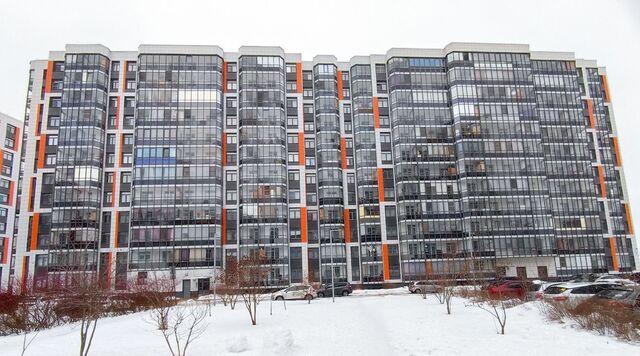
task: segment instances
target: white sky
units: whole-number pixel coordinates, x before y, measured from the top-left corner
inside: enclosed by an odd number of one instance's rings
[[[101,43],[114,50],[136,50],[140,43],[185,44],[217,44],[227,51],[236,51],[241,45],[273,45],[283,47],[286,52],[301,52],[305,61],[317,54],[334,54],[341,60],[348,60],[351,56],[376,53],[384,54],[391,47],[443,48],[448,42],[501,42],[530,44],[532,50],[561,51],[575,52],[578,58],[595,59],[607,68],[629,192],[636,222],[640,216],[640,187],[633,186],[640,178],[640,151],[640,124],[632,106],[639,98],[632,83],[640,84],[640,1],[546,0],[512,1],[467,1],[339,0],[240,1],[148,0],[111,1],[65,0],[54,1],[0,0],[0,112],[19,118],[23,118],[29,61],[33,59],[46,59],[49,50],[63,50],[66,43]],[[635,223],[636,230],[640,232],[640,224]]]

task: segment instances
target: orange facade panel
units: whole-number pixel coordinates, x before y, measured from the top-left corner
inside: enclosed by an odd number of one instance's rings
[[[22,137],[20,133],[20,128],[18,127],[16,127],[15,132],[13,148],[14,151],[18,151],[21,140],[22,142]]]
[[[228,75],[227,70],[227,63],[225,62],[222,63],[223,68],[222,75],[222,92],[225,93],[227,89],[227,79]]]
[[[384,280],[389,280],[390,278],[389,258],[388,249],[388,244],[382,244],[383,265]]]
[[[121,99],[122,98],[118,97],[116,99],[116,118],[115,127],[116,129],[119,128],[120,117],[121,105]]]
[[[596,121],[595,119],[593,107],[593,103],[592,99],[586,99],[587,107],[588,111],[589,123],[591,128],[596,128]]]
[[[349,243],[351,242],[350,227],[349,213],[349,209],[344,209],[343,217],[344,223],[344,231],[345,243]]]
[[[36,177],[31,177],[29,187],[29,191],[28,210],[29,212],[33,212],[33,205],[35,192],[36,184],[35,186],[36,181]]]
[[[117,248],[119,244],[119,214],[116,212],[114,212],[115,216],[115,220],[114,239],[114,248]]]
[[[9,251],[9,247],[10,241],[9,237],[5,237],[3,243],[3,250],[2,259],[0,263],[4,264],[8,263]]]
[[[37,168],[39,169],[44,168],[45,160],[45,156],[46,138],[46,134],[41,134],[40,136],[40,140],[38,152],[38,161]]]
[[[608,238],[609,242],[609,244],[613,265],[613,270],[615,271],[619,271],[619,266],[617,253],[617,249],[615,237],[610,237]]]
[[[601,165],[597,167],[598,173],[599,182],[601,190],[601,196],[602,198],[606,198],[607,197],[607,193],[606,188],[604,171],[603,167]]]
[[[611,98],[609,89],[608,80],[606,75],[601,75],[603,89],[604,91],[604,100],[607,102],[611,102]]]
[[[32,219],[31,233],[31,237],[29,249],[31,251],[37,250],[38,246],[38,239],[39,221],[40,213],[34,213]]]
[[[37,105],[36,106],[36,117],[35,134],[38,135],[40,134],[40,129],[41,125],[43,105],[41,104]]]
[[[112,254],[113,253],[109,252],[107,253],[106,262],[105,280],[105,284],[106,288],[110,288],[112,272]]]
[[[227,165],[227,134],[225,133],[223,133],[222,138],[222,165],[223,167]]]
[[[300,233],[301,231],[301,242],[303,243],[307,243],[308,241],[308,236],[307,215],[307,207],[301,207],[300,210],[300,224],[301,228]]]
[[[123,72],[123,79],[121,85],[121,91],[124,92],[125,92],[126,88],[126,81],[127,65],[127,61],[125,60],[123,61],[123,65],[120,69],[121,72]],[[116,122],[116,128],[118,127]]]
[[[385,198],[384,195],[384,185],[383,174],[383,170],[382,168],[378,168],[377,171],[378,186],[379,200],[381,202],[383,202]]]
[[[620,150],[619,146],[619,142],[617,137],[613,137],[612,139],[614,151],[615,153],[616,162],[615,163],[618,167],[622,166],[622,162]]]
[[[347,169],[347,154],[346,139],[345,137],[341,137],[340,141],[341,151],[341,168],[344,169],[342,170]]]
[[[297,93],[303,93],[303,83],[302,68],[302,64],[300,63],[296,63],[296,85]]]
[[[339,70],[337,72],[337,92],[339,100],[343,100],[343,87],[342,72],[343,71]]]
[[[227,222],[226,219],[226,209],[224,208],[222,209],[221,224],[221,244],[224,245],[225,245],[227,240],[226,227]]]
[[[634,234],[633,221],[632,223],[631,211],[630,207],[628,203],[624,203],[623,206],[624,206],[625,214],[628,226],[628,230],[629,234]]]
[[[48,61],[47,66],[45,80],[45,93],[47,93],[51,92],[52,86],[52,80],[54,68],[54,62],[52,61]]]
[[[373,103],[372,101],[373,110],[374,124],[374,128],[378,128],[380,127],[379,112],[379,106],[378,99],[377,97],[373,97]]]
[[[303,166],[305,165],[305,147],[304,132],[299,132],[298,135],[298,142],[299,160],[299,164]]]
[[[116,190],[117,176],[117,172],[113,172],[112,187],[112,201],[111,206],[114,207],[116,206]]]
[[[8,194],[8,206],[13,206],[14,204],[13,199],[14,201],[14,194],[15,182],[11,181],[9,181]]]

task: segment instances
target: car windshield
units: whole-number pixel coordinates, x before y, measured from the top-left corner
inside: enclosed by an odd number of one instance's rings
[[[565,287],[553,286],[551,286],[544,290],[545,294],[560,294],[567,290],[567,288]]]
[[[616,299],[614,300],[624,299],[631,295],[633,291],[628,289],[607,289],[609,290],[600,291],[602,292],[598,293],[598,297],[608,299]]]

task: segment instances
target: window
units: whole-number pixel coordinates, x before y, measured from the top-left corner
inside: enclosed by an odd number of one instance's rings
[[[235,171],[228,171],[226,174],[226,182],[229,183],[233,183],[237,182],[237,172]]]
[[[115,134],[108,134],[107,137],[107,145],[115,145],[116,143],[116,139]]]
[[[115,115],[110,115],[108,118],[108,122],[107,124],[109,128],[115,128],[116,124],[116,120],[117,120]]]
[[[137,69],[137,63],[135,62],[127,62],[127,71],[130,72],[135,72]]]
[[[289,73],[296,73],[296,65],[294,64],[287,64],[286,67],[286,72]]]
[[[299,156],[298,153],[288,153],[288,163],[295,164],[297,164],[299,160]]]
[[[109,205],[112,204],[113,200],[113,193],[111,192],[106,192],[105,195],[105,204]]]
[[[287,136],[287,140],[288,144],[298,144],[298,135],[294,134],[292,136],[291,134]]]
[[[298,102],[297,99],[293,99],[289,98],[287,100],[287,108],[297,108],[298,104],[297,106]]]
[[[134,108],[135,106],[135,99],[131,97],[126,97],[125,100],[125,107],[128,108]]]
[[[344,98],[346,98],[350,97],[350,89],[342,89],[342,94]]]
[[[235,116],[227,116],[226,121],[226,126],[229,127],[235,127],[237,124],[237,117]]]
[[[307,132],[313,132],[314,130],[314,123],[312,122],[304,122],[304,131]]]
[[[133,145],[133,135],[131,134],[124,134],[123,137],[124,140],[123,144],[126,145]]]
[[[236,108],[237,106],[237,99],[233,98],[229,98],[226,100],[226,104],[227,108]]]
[[[288,172],[288,176],[289,182],[298,182],[300,179],[300,175],[299,171],[295,170],[296,171],[290,171]]]
[[[287,119],[287,126],[292,127],[296,127],[298,124],[298,118],[295,116],[288,116]]]
[[[132,164],[132,154],[123,154],[122,157],[122,163],[125,164]]]
[[[131,182],[131,172],[122,172],[121,175],[121,183],[124,184],[130,184]]]
[[[290,209],[289,212],[289,218],[292,219],[300,219],[300,209]]]
[[[115,79],[113,80],[111,80],[111,84],[110,89],[113,91],[118,91],[120,85],[119,84],[119,80]]]
[[[316,175],[314,174],[307,174],[306,177],[306,183],[309,184],[316,184]]]
[[[235,203],[237,199],[237,191],[233,190],[234,191],[227,191],[226,194],[226,203]]]
[[[61,80],[53,80],[52,83],[52,89],[55,90],[62,90],[63,88],[63,81]]]
[[[120,203],[130,203],[130,199],[131,193],[129,192],[121,192],[120,195]]]
[[[237,81],[233,80],[228,80],[226,84],[226,89],[230,91],[234,91],[237,90]]]
[[[237,71],[237,64],[235,63],[227,63],[227,72],[230,73],[236,73]]]
[[[383,143],[391,143],[391,138],[389,133],[381,133],[380,136],[380,142]]]
[[[349,105],[344,105],[343,110],[344,113],[347,114],[351,114],[351,106]]]
[[[237,136],[234,134],[229,134],[228,136],[227,134],[227,139],[226,143],[229,145],[235,145],[237,142]]]
[[[46,154],[45,157],[45,165],[52,166],[56,164],[56,154]],[[5,166],[4,168],[3,166],[3,172],[4,170]]]
[[[305,98],[309,98],[313,97],[313,90],[311,89],[304,89],[303,92],[303,97]]]
[[[107,164],[112,165],[116,164],[115,163],[115,155],[113,153],[109,153],[108,155],[107,153]]]
[[[297,86],[296,82],[287,82],[286,84],[286,88],[287,92],[292,93],[297,91]]]
[[[136,88],[136,82],[137,81],[130,79],[126,81],[126,89],[129,90],[135,90]]]
[[[48,119],[48,126],[49,128],[58,127],[60,122],[60,117],[58,116],[50,116]]]
[[[111,71],[118,72],[120,71],[120,63],[119,61],[115,61],[111,63]]]
[[[314,149],[315,147],[315,143],[314,139],[305,139],[305,148],[308,149]]]
[[[386,98],[379,98],[378,101],[378,107],[381,108],[387,108],[388,106],[388,99]]]
[[[134,116],[124,116],[124,127],[127,128],[133,128],[134,124]]]
[[[112,172],[108,172],[106,173],[105,174],[105,179],[106,183],[112,184],[113,182],[114,177],[114,173]]]
[[[296,203],[300,202],[300,190],[294,189],[290,189],[288,192],[289,199],[290,203]]]
[[[48,105],[52,108],[61,108],[61,98],[56,98],[52,97],[51,99],[50,97],[50,105]]]

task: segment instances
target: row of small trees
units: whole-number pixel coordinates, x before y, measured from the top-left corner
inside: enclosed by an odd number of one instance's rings
[[[490,314],[496,321],[500,327],[500,334],[504,335],[507,319],[507,309],[517,304],[519,302],[508,295],[491,295],[487,288],[481,288],[482,281],[478,279],[477,271],[474,270],[474,266],[468,261],[462,261],[456,265],[451,261],[444,262],[444,270],[439,273],[435,274],[427,270],[425,275],[427,280],[434,282],[437,286],[434,295],[440,304],[445,305],[447,314],[452,314],[452,301],[454,296],[458,295],[467,299],[465,306],[478,308]],[[428,293],[426,288],[422,288],[421,293],[425,300]],[[469,284],[468,288],[461,288],[459,283],[463,281]]]

